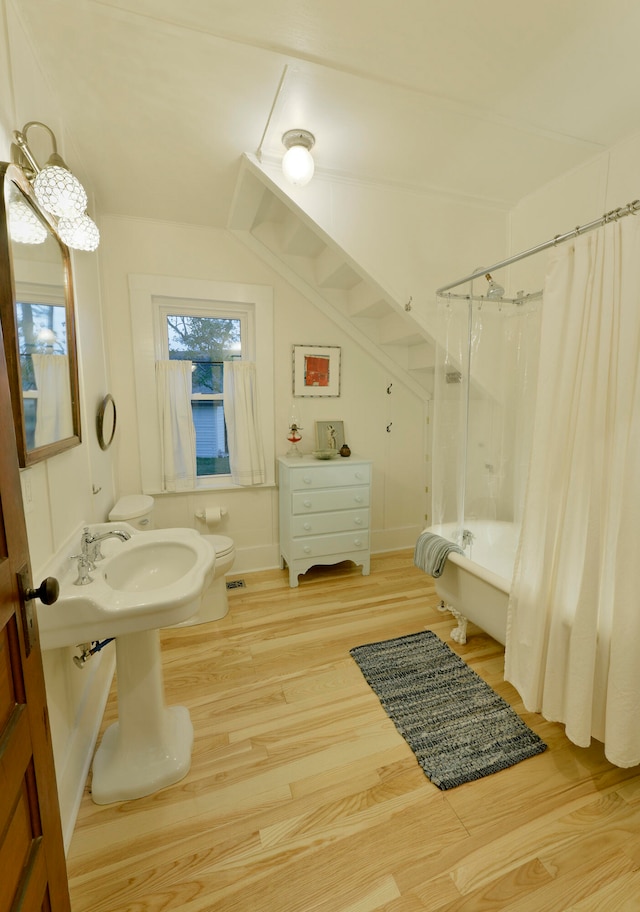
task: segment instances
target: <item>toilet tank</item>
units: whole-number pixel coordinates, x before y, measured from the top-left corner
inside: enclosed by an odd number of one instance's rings
[[[154,528],[153,512],[154,508],[154,498],[148,495],[139,494],[135,495],[125,495],[118,500],[110,512],[108,517],[111,522],[126,522],[141,531],[149,530]]]

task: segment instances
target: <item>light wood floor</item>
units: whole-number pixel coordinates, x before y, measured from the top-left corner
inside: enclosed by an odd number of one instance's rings
[[[245,575],[246,589],[231,590],[229,616],[214,624],[162,632],[166,701],[188,706],[194,722],[195,740],[192,768],[185,780],[148,798],[99,808],[85,792],[68,860],[73,912],[424,912],[514,910],[518,912],[606,912],[640,910],[640,769],[622,771],[608,764],[599,745],[584,751],[569,744],[561,727],[525,712],[515,691],[502,680],[503,650],[474,627],[467,646],[450,645],[523,716],[550,746],[546,753],[484,779],[442,793],[429,782],[348,654],[353,646],[430,628],[446,640],[453,623],[435,610],[437,600],[431,579],[413,567],[410,551],[374,557],[369,578],[351,565],[313,569],[291,590],[284,570]],[[115,699],[111,695],[104,724],[115,719]]]

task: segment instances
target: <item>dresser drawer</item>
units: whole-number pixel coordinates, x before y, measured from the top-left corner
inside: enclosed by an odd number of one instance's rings
[[[321,466],[310,466],[295,468],[290,471],[290,485],[292,490],[305,490],[317,488],[324,488],[337,486],[368,485],[370,481],[370,464],[333,464],[329,465],[325,464]]]
[[[361,533],[354,533],[348,532],[316,537],[296,539],[292,541],[292,559],[320,557],[337,554],[346,554],[350,552],[369,550],[369,535],[367,529]]]
[[[362,510],[351,510],[295,516],[292,518],[291,533],[294,537],[307,536],[336,532],[359,530],[367,530],[369,526],[369,512],[366,508]]]
[[[297,492],[292,493],[292,511],[293,515],[309,513],[352,509],[369,506],[370,489],[366,487],[347,487],[328,490]]]

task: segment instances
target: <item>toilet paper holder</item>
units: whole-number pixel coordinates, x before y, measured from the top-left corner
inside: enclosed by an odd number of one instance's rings
[[[223,507],[210,507],[199,510],[195,513],[196,517],[208,525],[214,525],[220,522],[223,517],[227,515],[227,510]]]

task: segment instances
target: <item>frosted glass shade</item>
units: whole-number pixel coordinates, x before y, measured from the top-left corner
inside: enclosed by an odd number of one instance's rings
[[[21,200],[12,200],[9,205],[9,232],[12,241],[25,244],[37,244],[44,243],[48,236],[47,230],[37,217],[29,205]]]
[[[282,161],[282,169],[285,177],[293,186],[305,186],[312,179],[314,172],[314,160],[309,150],[301,145],[292,145],[285,154]]]
[[[63,242],[69,247],[73,249],[87,251],[94,251],[99,246],[100,236],[98,227],[88,215],[84,214],[77,218],[60,218],[58,225],[58,233]]]
[[[74,218],[79,216],[85,211],[87,204],[87,195],[82,185],[70,171],[58,165],[46,165],[37,175],[33,183],[34,192],[41,206],[48,212],[60,217]]]

